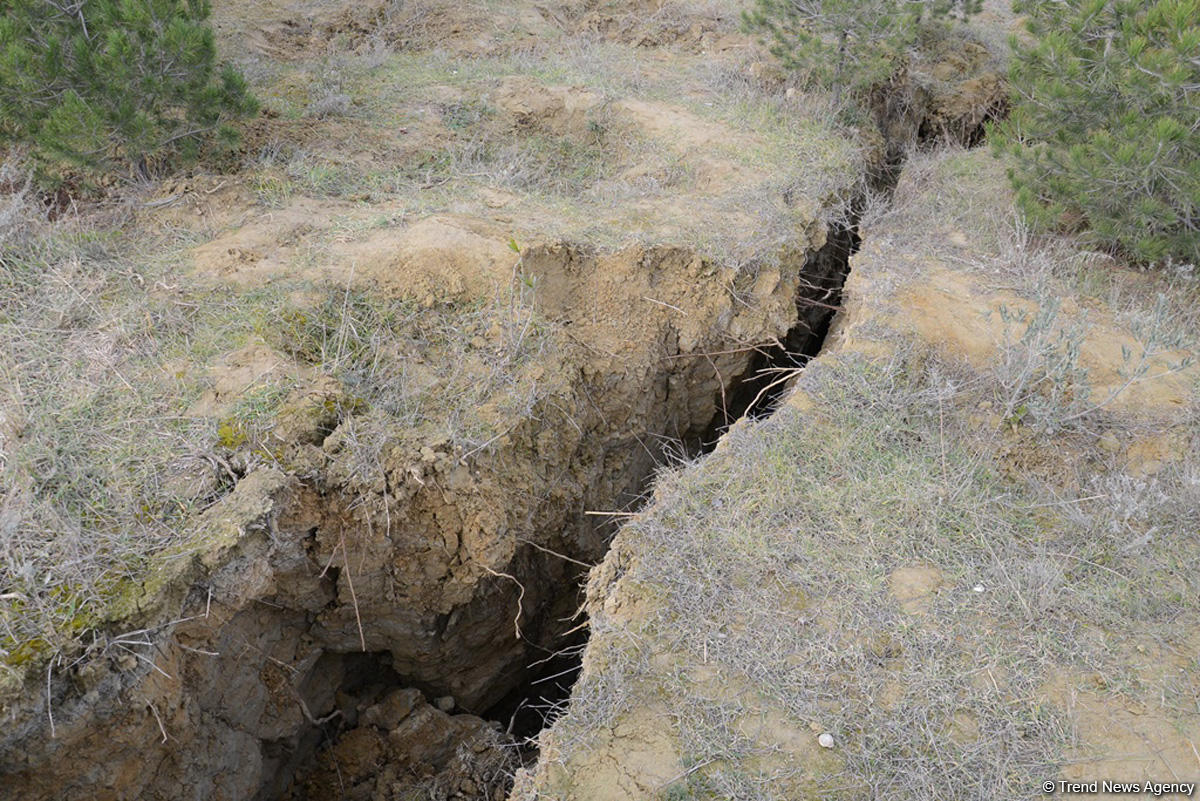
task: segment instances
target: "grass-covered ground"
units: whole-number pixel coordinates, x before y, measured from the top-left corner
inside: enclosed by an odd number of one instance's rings
[[[842,319],[826,353],[800,375],[790,401],[767,421],[739,423],[711,457],[660,477],[652,505],[624,528],[590,588],[592,640],[568,710],[547,735],[539,772],[518,783],[518,798],[985,799],[1042,797],[1042,781],[1059,779],[1196,780],[1200,771],[1200,429],[1197,425],[1197,283],[1192,274],[1143,275],[1062,240],[1035,240],[1014,221],[1001,163],[979,150],[915,156],[890,207],[869,212]]]
[[[311,469],[300,448],[308,431],[327,433],[354,413],[356,421],[340,433],[355,456],[346,465],[367,480],[377,468],[387,429],[403,430],[409,438],[453,442],[465,450],[487,441],[501,412],[519,412],[535,392],[520,376],[545,342],[545,330],[520,285],[506,296],[427,308],[411,299],[315,282],[288,281],[249,290],[199,283],[188,273],[187,238],[150,234],[133,223],[104,230],[75,220],[29,227],[9,242],[1,262],[0,336],[4,344],[3,400],[0,565],[3,577],[0,641],[4,664],[14,669],[67,644],[111,615],[130,613],[124,602],[157,558],[183,558],[174,548],[188,540],[192,520],[258,465],[279,466],[302,475]]]

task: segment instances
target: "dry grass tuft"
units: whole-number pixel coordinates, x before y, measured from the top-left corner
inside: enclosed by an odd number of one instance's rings
[[[0,261],[0,417],[0,453],[5,467],[0,479],[0,663],[20,665],[99,622],[97,615],[126,590],[122,582],[139,575],[149,554],[167,548],[181,536],[181,522],[194,509],[212,501],[212,493],[194,493],[175,482],[212,434],[207,424],[180,414],[199,389],[194,377],[166,367],[196,333],[197,307],[155,287],[156,267],[117,256],[125,241],[112,229],[68,218],[7,243]],[[221,481],[213,480],[212,491],[219,494]]]

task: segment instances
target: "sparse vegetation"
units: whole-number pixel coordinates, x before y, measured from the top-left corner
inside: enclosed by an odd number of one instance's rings
[[[14,0],[5,4],[0,22],[0,145],[27,147],[36,162],[38,182],[51,187],[81,173],[93,180],[115,174],[144,179],[164,165],[195,160],[214,144],[228,145],[237,138],[232,121],[253,114],[258,107],[239,73],[230,67],[218,68],[213,34],[206,22],[210,12],[208,0],[150,0],[146,2],[98,1],[86,3],[60,3],[49,0]]]
[[[1017,158],[1012,177],[1021,209],[1039,229],[1081,230],[1095,246],[1118,251],[1144,263],[1178,262],[1200,264],[1200,132],[1194,122],[1200,102],[1200,25],[1200,5],[1194,0],[1067,0],[1027,0],[1016,5],[1027,16],[1030,38],[1014,37],[1012,70],[1013,106],[1010,118],[996,127],[997,142]]]
[[[0,481],[0,596],[0,664],[10,665],[14,654],[44,655],[97,623],[124,579],[141,573],[150,554],[177,541],[187,516],[220,492],[220,480],[180,486],[173,478],[204,463],[201,445],[208,435],[205,422],[179,416],[199,391],[189,364],[165,370],[158,358],[178,356],[181,343],[197,335],[195,311],[164,296],[148,297],[142,290],[155,269],[135,266],[116,255],[129,241],[112,227],[75,225],[63,219],[51,227],[26,221],[24,230],[7,238],[0,260],[0,366],[5,379],[0,400],[0,456],[4,467]],[[191,342],[200,353],[211,341]],[[127,301],[108,305],[113,296]]]
[[[510,646],[513,623],[528,637],[574,588],[535,586],[520,570],[551,563],[572,582],[603,547],[594,514],[624,503],[668,447],[640,435],[645,411],[610,402],[644,381],[644,397],[707,418],[726,355],[752,349],[762,318],[792,312],[791,269],[825,234],[821,224],[856,215],[871,159],[836,112],[902,66],[921,20],[974,12],[978,3],[759,0],[749,20],[790,68],[812,71],[813,88],[759,74],[765,56],[752,46],[722,49],[737,25],[733,2],[661,3],[644,19],[628,5],[602,3],[586,20],[552,21],[553,12],[498,14],[494,3],[467,4],[485,25],[445,0],[348,7],[306,23],[256,27],[244,68],[271,111],[255,124],[241,172],[125,188],[106,206],[46,210],[15,158],[0,170],[0,705],[24,691],[37,718],[93,680],[62,657],[137,639],[136,670],[171,669],[186,695],[191,670],[217,657],[198,641],[234,631],[207,620],[177,638],[182,670],[152,662],[170,627],[118,635],[158,560],[190,561],[194,523],[243,481],[283,473],[304,483],[304,535],[285,574],[257,560],[275,595],[207,599],[246,630],[294,612],[290,576],[313,579],[303,645],[262,654],[272,715],[291,716],[269,748],[350,722],[356,683],[410,679],[386,641],[418,615],[445,648],[494,611]],[[615,512],[627,526],[594,574],[587,668],[545,741],[549,776],[586,779],[599,762],[664,774],[647,792],[667,799],[1026,799],[1079,755],[1075,684],[1190,732],[1200,696],[1194,641],[1200,626],[1200,443],[1194,386],[1156,408],[1139,392],[1164,374],[1195,383],[1200,289],[1186,269],[1137,276],[1015,214],[1001,160],[965,150],[914,153],[891,206],[882,195],[866,205],[860,283],[836,347],[803,371],[795,398],[770,418],[738,424],[711,457],[662,470],[644,513]],[[249,96],[210,71],[202,91],[232,91],[207,134],[184,138],[187,104],[144,129],[119,114],[101,149],[52,123],[37,129],[68,143],[34,147],[42,182],[121,164],[140,179],[171,158],[196,155]],[[207,724],[182,705],[141,709],[151,748],[173,749]],[[350,578],[404,611],[383,628],[363,619],[339,646]],[[1170,438],[1153,470],[1135,470],[1134,444]],[[305,707],[341,674],[348,689],[327,709]],[[156,0],[143,7],[186,9],[190,26],[208,16],[202,3]],[[613,312],[624,284],[648,278],[646,294]],[[1171,672],[1149,673],[1133,654],[1170,655]],[[275,4],[227,5],[229,15],[280,14]],[[212,42],[202,34],[182,49],[208,63]],[[236,659],[251,678],[259,655],[239,643]],[[907,314],[914,287],[924,288],[925,318]],[[686,302],[657,292],[674,284],[698,291]],[[19,68],[15,45],[0,55],[0,72]],[[342,782],[337,749],[328,749],[330,781]],[[650,312],[668,321],[641,341]],[[947,322],[934,319],[950,306],[971,311]],[[984,344],[957,350],[962,328]]]
[[[302,78],[311,72],[353,99],[353,145],[380,153],[368,162],[352,159],[350,149],[313,143],[268,149],[257,177],[267,198],[279,206],[298,194],[394,200],[411,208],[439,208],[452,198],[478,196],[482,189],[517,194],[525,211],[516,221],[539,221],[530,233],[591,242],[612,249],[636,240],[651,243],[668,229],[681,241],[695,242],[716,260],[752,268],[771,261],[810,213],[806,201],[831,198],[856,177],[863,158],[861,146],[838,133],[826,92],[786,95],[784,88],[752,75],[750,63],[727,64],[691,55],[671,70],[646,71],[623,45],[581,36],[551,46],[463,60],[439,52],[397,52],[381,62],[368,57],[316,58],[271,72],[258,92],[285,116],[300,118],[325,90],[305,85]],[[736,133],[706,146],[710,155],[739,166],[739,182],[761,175],[761,187],[722,193],[704,184],[694,150],[684,142],[646,134],[643,121],[630,118],[625,99],[683,109],[696,118],[680,120],[680,134],[711,122]],[[527,91],[548,101],[556,88],[587,102],[576,123],[536,114],[521,128],[497,101],[497,87],[518,76],[533,80]],[[337,136],[347,131],[344,118],[322,119]],[[422,121],[439,125],[436,137],[415,133]],[[757,221],[747,240],[745,226],[727,224],[730,219]],[[698,198],[698,203],[674,203],[683,193]],[[411,132],[394,139],[397,120]]]
[[[6,378],[0,406],[0,675],[73,645],[81,634],[106,622],[159,557],[187,543],[195,516],[227,493],[240,477],[262,464],[306,472],[315,468],[292,453],[298,443],[277,435],[282,416],[299,414],[289,436],[302,439],[307,428],[330,430],[354,416],[339,436],[351,479],[370,483],[380,472],[380,455],[400,431],[454,444],[461,452],[483,446],[496,432],[481,408],[518,413],[538,401],[545,389],[522,380],[521,371],[538,354],[546,333],[521,286],[492,304],[427,309],[402,299],[295,282],[269,291],[233,292],[178,280],[179,260],[188,240],[169,244],[162,259],[140,254],[115,220],[106,230],[64,220],[48,226],[27,218],[0,256],[0,373]],[[260,342],[315,374],[308,382],[287,366],[268,369],[214,412],[210,369],[214,358]],[[480,351],[469,340],[492,329],[497,337]],[[315,299],[300,305],[286,298],[293,290]],[[430,367],[414,368],[413,353],[432,360]],[[171,289],[146,290],[173,275]]]
[[[1166,297],[1159,295],[1151,311],[1132,327],[1136,338],[1132,344],[1122,344],[1122,363],[1116,367],[1117,381],[1113,386],[1098,392],[1090,388],[1087,369],[1081,362],[1081,351],[1087,332],[1086,318],[1068,322],[1060,317],[1061,302],[1046,292],[1035,310],[999,308],[999,315],[1006,325],[1006,337],[1001,347],[996,367],[1002,418],[1011,425],[1033,424],[1045,433],[1052,433],[1066,426],[1078,425],[1090,416],[1107,408],[1135,383],[1152,377],[1158,378],[1188,369],[1195,363],[1191,355],[1178,355],[1196,336],[1184,327],[1174,328]]]

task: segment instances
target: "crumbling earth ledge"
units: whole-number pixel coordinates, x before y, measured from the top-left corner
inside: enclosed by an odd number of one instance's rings
[[[320,739],[318,721],[335,713],[351,723],[386,701],[393,688],[416,687],[429,699],[452,698],[446,711],[428,710],[437,723],[425,737],[447,741],[431,764],[447,763],[460,741],[443,733],[469,719],[476,730],[492,730],[478,718],[520,682],[537,649],[555,646],[557,619],[572,613],[578,562],[596,561],[605,551],[606,527],[584,510],[617,508],[641,493],[667,439],[698,440],[757,354],[747,343],[770,342],[797,326],[800,283],[820,286],[830,277],[802,274],[816,241],[745,284],[735,274],[680,248],[636,248],[597,258],[567,245],[529,248],[521,265],[546,290],[537,297],[544,315],[560,322],[572,314],[571,337],[556,338],[535,367],[544,388],[488,448],[462,454],[447,443],[398,440],[386,453],[379,482],[356,486],[342,460],[350,458],[342,430],[298,436],[296,445],[320,471],[306,479],[265,466],[250,473],[195,525],[195,549],[162,561],[161,574],[149,578],[138,609],[74,665],[29,678],[24,696],[7,698],[2,748],[6,792],[16,799],[48,799],[86,791],[101,798],[184,798],[230,798],[276,797]],[[639,308],[638,319],[617,329],[611,318],[591,322],[589,311],[611,305]],[[553,291],[560,280],[572,296],[564,300]],[[486,775],[472,780],[497,783],[503,777]]]

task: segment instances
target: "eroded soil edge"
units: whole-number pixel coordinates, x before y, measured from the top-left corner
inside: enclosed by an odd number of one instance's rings
[[[494,441],[471,449],[390,432],[375,472],[355,470],[354,425],[367,411],[293,419],[280,454],[303,468],[286,472],[267,465],[251,471],[197,525],[205,547],[172,563],[160,588],[147,585],[144,610],[72,664],[60,659],[27,687],[26,702],[13,708],[0,748],[5,796],[25,799],[58,798],[85,791],[106,798],[393,798],[415,790],[437,797],[499,798],[521,758],[520,737],[539,728],[546,701],[567,688],[571,668],[545,658],[572,644],[563,634],[578,627],[579,581],[606,550],[612,522],[587,511],[626,509],[643,494],[652,471],[679,442],[700,444],[721,424],[760,351],[799,326],[817,330],[824,306],[797,307],[796,297],[822,298],[837,281],[835,261],[806,254],[824,252],[823,231],[817,228],[796,241],[812,243],[754,275],[738,276],[683,249],[636,247],[605,256],[563,244],[532,247],[521,256],[521,278],[534,286],[538,313],[555,336],[536,365],[542,389],[513,414]],[[645,309],[634,321],[583,312],[604,307]],[[324,386],[318,409],[346,406],[337,387]]]
[[[765,412],[784,387],[781,377],[819,352],[858,240],[854,218],[862,197],[853,200],[849,224],[797,231],[794,248],[755,274],[736,273],[683,248],[635,246],[606,255],[565,243],[540,244],[523,251],[513,280],[532,285],[539,318],[552,334],[529,380],[540,388],[523,407],[508,409],[498,436],[474,448],[390,431],[374,470],[365,474],[354,461],[355,420],[364,415],[338,386],[321,386],[316,409],[340,413],[298,417],[287,426],[282,460],[300,468],[251,470],[196,526],[205,547],[176,560],[131,619],[76,660],[54,660],[40,679],[28,681],[25,701],[12,708],[0,739],[0,785],[6,798],[272,799],[503,798],[514,769],[531,754],[521,746],[568,693],[581,648],[580,585],[589,567],[602,559],[618,518],[588,512],[630,510],[644,496],[655,469],[671,452],[702,453],[738,417]],[[923,118],[901,120],[886,139],[916,138]],[[436,225],[481,237],[462,220],[443,219]]]

